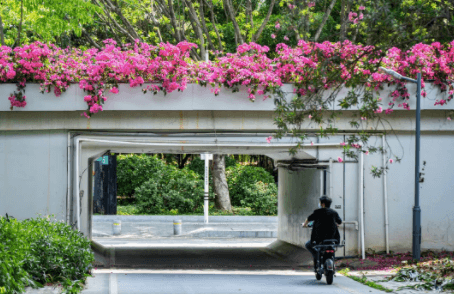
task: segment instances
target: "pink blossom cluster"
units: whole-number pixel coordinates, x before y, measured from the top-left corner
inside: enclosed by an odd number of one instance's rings
[[[20,107],[25,107],[27,104],[26,100],[25,102],[26,96],[23,96],[22,99],[16,99],[16,96],[14,95],[12,95],[7,99],[10,100],[11,106]]]
[[[73,83],[78,83],[80,88],[85,91],[84,99],[88,107],[85,117],[103,110],[103,103],[108,99],[108,92],[114,94],[119,92],[119,83],[129,83],[130,87],[143,87],[144,92],[150,91],[155,93],[162,91],[166,93],[185,90],[188,83],[210,84],[214,88],[213,93],[218,95],[221,87],[231,88],[235,91],[245,89],[250,100],[255,100],[258,95],[265,98],[274,93],[285,83],[294,83],[296,95],[303,96],[318,92],[320,88],[329,89],[342,85],[352,86],[360,83],[376,90],[384,84],[395,84],[397,89],[390,94],[392,99],[385,110],[380,104],[380,98],[371,110],[371,113],[392,113],[394,107],[409,109],[410,94],[405,86],[405,82],[394,78],[377,70],[380,65],[406,76],[415,77],[418,72],[422,72],[423,90],[427,81],[432,81],[448,94],[447,98],[436,101],[434,105],[444,105],[454,98],[454,41],[444,46],[438,43],[429,44],[418,44],[404,52],[397,48],[391,48],[385,55],[370,46],[355,45],[349,41],[333,43],[329,42],[317,43],[300,41],[295,48],[282,43],[277,45],[275,58],[268,58],[269,47],[253,43],[246,43],[238,46],[236,53],[230,53],[209,62],[197,62],[189,58],[190,50],[197,45],[183,41],[176,45],[162,43],[157,46],[138,42],[118,47],[114,40],[104,40],[104,47],[100,50],[92,48],[84,51],[77,49],[61,49],[54,45],[37,42],[13,49],[2,45],[0,52],[0,83],[17,83],[24,87],[26,82],[40,83],[43,92],[53,90],[57,97]],[[25,107],[25,97],[18,95],[10,95],[11,106]],[[333,72],[340,73],[338,78],[331,77]],[[318,108],[311,109],[315,115]],[[275,27],[280,28],[278,22]]]
[[[88,110],[84,115],[88,117],[92,114],[103,110],[102,106],[106,100],[106,89],[113,93],[118,93],[118,84],[128,82],[131,87],[141,86],[145,83],[154,83],[159,84],[158,90],[168,92],[179,90],[184,90],[190,77],[188,64],[189,50],[197,45],[185,42],[174,45],[161,43],[158,47],[138,42],[121,47],[116,46],[115,40],[105,40],[105,47],[100,50],[96,49],[90,49],[83,51],[76,49],[62,49],[52,45],[48,45],[38,42],[16,48],[12,50],[8,47],[2,47],[0,54],[0,82],[40,82],[42,91],[50,92],[52,88],[57,97],[66,90],[71,83],[79,83],[79,87],[88,94],[83,97],[88,106]],[[25,101],[18,101],[13,94],[11,101],[12,106],[21,107],[25,106]]]

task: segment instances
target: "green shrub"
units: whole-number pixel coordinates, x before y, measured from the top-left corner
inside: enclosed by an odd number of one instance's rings
[[[263,167],[249,166],[236,165],[230,167],[226,169],[226,174],[229,191],[231,202],[233,206],[239,206],[246,207],[240,202],[248,197],[249,192],[246,191],[246,189],[252,189],[251,186],[253,186],[258,182],[262,182],[266,184],[275,184],[274,177],[267,171]],[[247,208],[252,206],[246,205]]]
[[[45,283],[63,282],[67,290],[72,292],[76,289],[80,289],[79,281],[84,281],[91,271],[91,264],[94,260],[90,242],[80,232],[72,230],[71,227],[62,222],[52,221],[48,218],[34,218],[22,221],[18,221],[15,219],[0,217],[0,289],[4,287],[6,293],[19,293],[23,291],[25,286],[41,286]]]
[[[149,214],[161,214],[173,210],[175,214],[180,213],[187,213],[197,211],[198,207],[203,205],[203,182],[196,173],[190,170],[186,169],[181,170],[173,166],[166,166],[165,172],[154,174],[152,178],[144,183],[135,190],[135,197],[137,205],[137,209],[138,213]]]
[[[128,154],[126,155],[117,155],[117,188],[118,186],[117,194],[123,196],[132,196],[136,188],[140,187],[144,183],[152,178],[157,174],[163,174],[167,167],[163,161],[155,157],[157,156],[151,156],[143,154],[139,155],[133,154]]]
[[[244,207],[250,207],[255,215],[277,215],[277,185],[274,183],[264,183],[260,181],[253,184],[246,186],[244,190],[244,198],[240,200],[241,206]]]

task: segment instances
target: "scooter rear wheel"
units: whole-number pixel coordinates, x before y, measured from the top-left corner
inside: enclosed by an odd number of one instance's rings
[[[330,272],[325,273],[326,281],[328,285],[330,285],[333,283],[334,273],[332,271],[328,271]]]

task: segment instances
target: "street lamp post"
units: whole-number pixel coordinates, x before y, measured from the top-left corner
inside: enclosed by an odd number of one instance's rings
[[[395,78],[412,82],[417,84],[416,128],[415,149],[415,197],[413,211],[413,230],[412,247],[413,259],[420,261],[421,249],[421,211],[419,198],[420,194],[420,189],[419,185],[420,177],[420,118],[421,82],[421,73],[417,73],[417,80],[413,79],[403,76],[392,70],[380,67],[381,70]]]

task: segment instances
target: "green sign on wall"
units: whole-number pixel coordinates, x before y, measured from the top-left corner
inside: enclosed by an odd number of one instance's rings
[[[102,165],[108,165],[108,158],[109,158],[106,154],[106,156],[101,157],[96,160],[97,161],[101,161]]]

